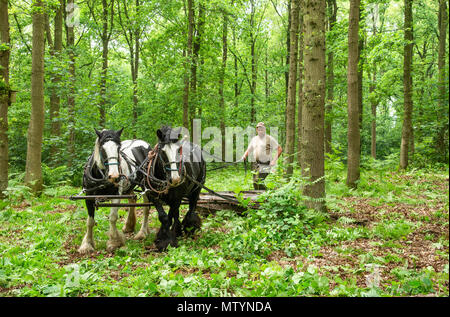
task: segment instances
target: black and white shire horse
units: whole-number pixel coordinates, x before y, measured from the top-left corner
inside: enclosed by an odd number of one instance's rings
[[[117,131],[111,130],[95,131],[98,137],[96,140],[93,153],[88,160],[85,166],[83,178],[83,190],[88,195],[125,195],[131,193],[134,188],[142,183],[144,175],[138,168],[147,156],[148,152],[151,148],[147,142],[140,140],[129,140],[121,141],[120,137],[123,130],[123,129]],[[112,251],[125,245],[125,238],[122,232],[118,231],[116,225],[118,218],[118,207],[112,207],[109,216],[110,226],[108,234],[107,250]],[[87,231],[78,250],[82,254],[89,253],[94,251],[93,231],[95,210],[94,200],[86,200],[86,205],[88,212],[87,227]],[[136,222],[135,207],[130,207],[125,226],[123,230],[124,233],[134,232]],[[135,239],[143,239],[149,234],[148,221],[149,208],[145,206],[144,213],[144,217],[140,231],[136,234]],[[119,203],[121,199],[113,199],[112,203]],[[132,203],[136,202],[129,200]]]
[[[201,148],[193,143],[184,140],[179,140],[179,130],[170,128],[169,126],[165,126],[157,130],[158,143],[155,147],[149,154],[149,161],[147,167],[147,175],[145,184],[148,189],[146,193],[147,199],[155,204],[158,214],[158,216],[161,226],[156,238],[155,243],[158,250],[162,251],[166,249],[168,245],[175,247],[177,246],[177,237],[182,235],[183,230],[186,234],[190,234],[201,227],[201,220],[195,211],[201,188],[205,181],[206,173],[206,164],[203,158]],[[189,202],[189,209],[181,224],[179,218],[179,208],[183,198],[187,198]],[[169,205],[169,211],[167,215],[163,208],[163,203]]]

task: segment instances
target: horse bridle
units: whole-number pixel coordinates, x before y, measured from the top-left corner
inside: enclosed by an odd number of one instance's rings
[[[161,149],[169,142],[159,142],[155,147],[155,148],[148,153],[148,159],[149,159],[147,171],[147,182],[151,190],[159,194],[163,193],[167,193],[170,187],[176,187],[180,185],[184,182],[186,173],[183,159],[182,146],[180,146],[179,155],[180,153],[180,161],[172,161],[164,162],[160,154]],[[159,160],[163,166],[165,172],[178,171],[181,178],[181,181],[175,186],[171,185],[167,178],[167,172],[166,175],[166,179],[159,179],[154,175],[154,171],[157,160]],[[173,169],[169,167],[171,163],[179,164],[179,168]],[[156,189],[151,185],[151,181],[158,185],[161,189]]]
[[[182,144],[179,149],[180,160],[179,162],[175,161],[173,161],[163,162],[163,164],[165,171],[169,172],[170,171],[178,171],[178,172],[181,178],[182,167],[184,166],[184,165],[182,149],[183,149]],[[170,166],[172,163],[179,164],[179,168],[172,169]]]
[[[108,138],[101,142],[99,154],[100,155],[100,159],[102,163],[105,167],[108,167],[112,165],[116,165],[118,166],[119,174],[119,180],[123,177],[128,178],[123,174],[120,162],[121,152],[120,148],[121,146],[119,142],[118,147],[118,156],[108,157],[104,159],[103,158],[102,152],[104,151],[103,148],[103,144],[104,144],[109,141],[112,141],[117,144],[118,143],[111,138]],[[115,160],[115,162],[108,162],[111,160]]]

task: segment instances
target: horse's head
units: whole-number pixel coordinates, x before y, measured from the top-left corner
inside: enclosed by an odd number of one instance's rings
[[[94,159],[97,165],[100,169],[107,170],[107,175],[108,181],[115,184],[119,181],[120,175],[119,171],[120,161],[120,147],[121,141],[120,137],[123,130],[123,128],[117,131],[113,130],[105,130],[99,131],[94,129],[98,137],[95,147],[94,152]]]
[[[173,129],[168,126],[164,126],[157,130],[157,136],[159,140],[158,147],[161,151],[164,168],[166,175],[171,185],[174,186],[180,183],[181,179],[182,159],[182,142],[179,138],[181,129]]]

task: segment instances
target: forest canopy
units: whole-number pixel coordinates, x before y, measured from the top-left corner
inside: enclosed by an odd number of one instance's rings
[[[123,138],[141,138],[154,144],[156,140],[155,130],[163,124],[190,127],[193,119],[202,119],[202,127],[215,126],[253,127],[259,120],[278,128],[279,143],[284,146],[287,140],[288,109],[289,53],[292,46],[290,34],[293,19],[291,9],[294,0],[167,1],[127,0],[42,0],[3,0],[2,5],[2,25],[6,9],[9,20],[9,40],[1,43],[2,52],[9,52],[9,79],[1,81],[3,91],[11,90],[7,118],[7,131],[2,131],[8,138],[7,156],[2,152],[2,161],[6,159],[11,174],[24,173],[27,157],[27,138],[32,110],[32,69],[34,17],[42,13],[44,81],[44,112],[41,165],[52,168],[64,166],[64,175],[79,185],[81,168],[92,149],[95,128],[119,129],[125,127]],[[359,6],[358,46],[360,150],[363,161],[370,156],[380,160],[399,158],[404,114],[404,88],[405,6],[403,1],[363,0]],[[441,31],[448,26],[448,1],[414,0],[412,4],[412,103],[409,160],[416,168],[438,164],[448,164],[448,33]],[[350,1],[324,0],[325,44],[325,128],[326,152],[347,162],[347,133],[349,26]],[[296,35],[298,58],[297,86],[308,84],[302,76],[303,26],[299,23]],[[308,14],[306,2],[299,1],[296,19],[303,21]],[[294,129],[299,129],[298,109],[294,118]],[[296,88],[299,97],[302,89]],[[292,142],[298,143],[298,135]]]

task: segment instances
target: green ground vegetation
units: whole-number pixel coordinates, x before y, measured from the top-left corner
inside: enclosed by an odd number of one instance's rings
[[[53,185],[47,187],[40,197],[31,196],[18,175],[10,183],[8,200],[2,201],[0,207],[0,296],[425,296],[449,296],[449,184],[448,169],[430,169],[412,170],[400,173],[378,161],[367,161],[358,188],[352,191],[346,187],[344,166],[329,158],[327,162],[327,198],[328,213],[324,214],[305,208],[300,189],[303,183],[299,174],[295,174],[290,181],[285,180],[279,171],[270,175],[266,181],[269,190],[260,196],[261,208],[256,210],[250,208],[242,215],[226,210],[202,216],[203,224],[201,231],[189,238],[181,237],[178,248],[169,248],[167,252],[157,253],[153,244],[159,225],[155,210],[151,209],[151,235],[144,241],[135,241],[128,235],[126,246],[111,254],[106,251],[109,209],[101,208],[97,211],[94,231],[96,252],[86,257],[76,253],[85,232],[86,211],[82,202],[74,202],[63,198],[76,193],[81,189],[61,183],[55,175]],[[251,175],[240,168],[231,167],[209,173],[206,186],[219,190],[245,190],[251,188]],[[119,229],[123,225],[127,212],[120,209]],[[137,208],[138,222],[143,212]],[[51,178],[53,170],[49,169],[46,176]],[[183,206],[182,217],[187,210]],[[242,199],[244,205],[251,203]]]

